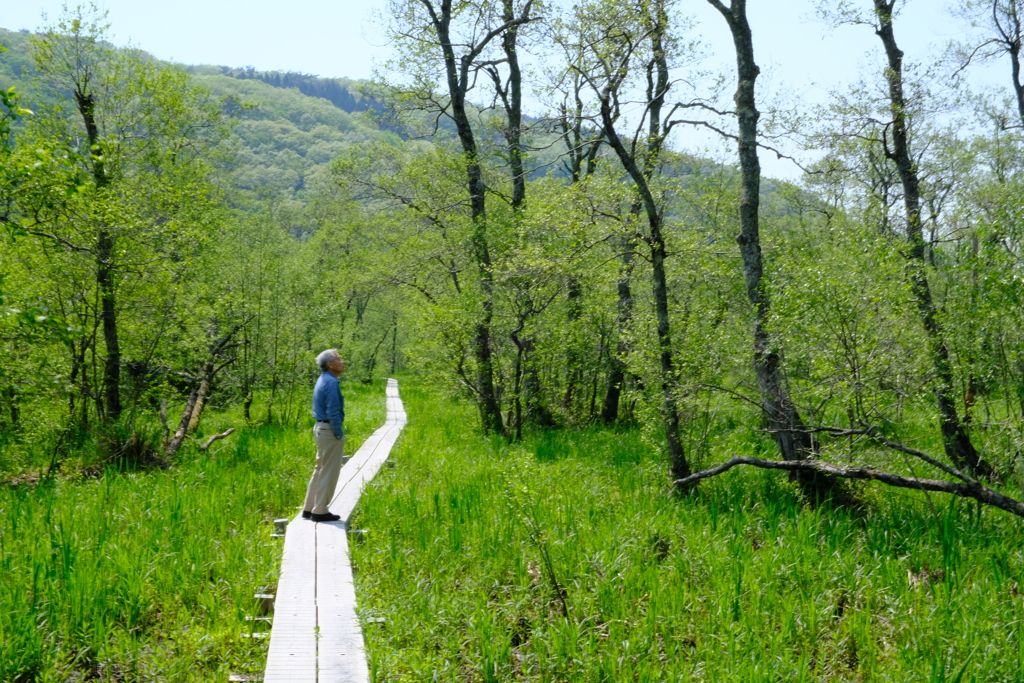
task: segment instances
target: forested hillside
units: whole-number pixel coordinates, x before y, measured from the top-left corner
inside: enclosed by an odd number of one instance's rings
[[[397,135],[381,131],[378,125],[358,112],[361,108],[354,106],[347,111],[324,97],[303,94],[285,79],[275,86],[258,79],[233,77],[246,76],[248,72],[218,67],[188,67],[192,84],[207,90],[234,123],[230,130],[231,145],[223,162],[231,169],[232,185],[254,197],[274,198],[293,209],[301,209],[311,196],[311,191],[329,167],[331,161],[351,145],[368,141],[387,140],[393,143],[399,140]],[[53,96],[44,89],[37,90],[32,79],[38,74],[29,54],[29,33],[0,31],[0,43],[8,47],[8,52],[0,55],[0,74],[8,87],[14,86],[27,98]],[[357,89],[358,84],[346,81],[344,93]],[[139,52],[139,58],[150,62],[149,56]]]
[[[763,64],[741,0],[707,0],[733,40],[722,46],[736,67],[717,80],[704,72],[700,34],[673,0],[642,0],[628,13],[606,0],[543,4],[393,0],[393,60],[357,99],[350,81],[210,66],[179,67],[107,43],[103,17],[73,9],[40,35],[0,34],[0,337],[0,573],[15,577],[0,592],[0,680],[150,679],[157,657],[189,658],[192,619],[216,637],[193,674],[197,681],[259,659],[259,646],[226,636],[245,609],[221,559],[207,559],[209,583],[226,586],[173,613],[144,597],[161,591],[144,577],[120,584],[122,568],[89,611],[61,602],[62,626],[46,621],[59,593],[37,599],[42,573],[73,585],[77,551],[110,532],[50,530],[16,552],[7,549],[35,499],[83,506],[97,525],[113,488],[143,478],[177,507],[173,477],[193,483],[257,458],[262,472],[297,469],[293,433],[310,426],[309,395],[318,351],[336,347],[347,361],[346,382],[363,401],[384,374],[410,378],[420,412],[410,467],[367,504],[395,523],[365,557],[375,572],[361,587],[412,629],[371,641],[380,680],[576,680],[754,679],[921,680],[1024,679],[1022,526],[1024,473],[1024,87],[1019,82],[1020,9],[1006,0],[960,2],[958,39],[940,55],[904,54],[897,0],[864,0],[821,11],[822,26],[855,25],[878,63],[824,104],[787,109],[768,100],[757,84]],[[288,483],[259,495],[245,481],[261,520],[295,511]],[[763,178],[758,153],[792,155],[805,172],[798,183]],[[1004,88],[972,93],[967,78],[981,57],[1005,67]],[[680,148],[683,128],[733,152],[709,161]],[[228,518],[207,513],[210,537],[231,546]],[[206,439],[231,424],[241,437],[208,451]],[[956,615],[985,615],[986,625],[959,628]],[[426,644],[419,632],[474,634]],[[526,101],[543,103],[544,113],[527,117]]]

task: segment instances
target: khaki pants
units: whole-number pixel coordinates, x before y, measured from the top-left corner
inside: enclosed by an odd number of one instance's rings
[[[329,503],[333,497],[342,464],[344,453],[344,437],[338,440],[334,435],[330,424],[317,422],[313,429],[317,447],[316,465],[309,483],[303,509],[316,514],[324,514],[328,512]]]

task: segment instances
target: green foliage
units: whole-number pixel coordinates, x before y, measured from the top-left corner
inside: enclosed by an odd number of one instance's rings
[[[194,75],[194,82],[209,88],[214,95],[226,102],[247,105],[237,112],[238,124],[234,129],[239,151],[233,163],[235,181],[238,187],[260,194],[282,194],[289,198],[307,199],[333,160],[353,144],[382,139],[397,141],[397,135],[382,132],[364,116],[345,112],[325,100],[304,95],[294,89],[276,88],[260,81],[235,79],[220,75]]]
[[[0,680],[72,680],[83,677],[105,680],[145,680],[206,681],[226,678],[229,673],[262,671],[267,642],[241,636],[262,629],[244,617],[257,615],[254,593],[273,592],[280,563],[281,544],[270,536],[272,519],[295,516],[312,463],[311,417],[305,416],[302,430],[275,426],[244,429],[205,452],[186,445],[172,469],[135,474],[109,466],[90,478],[59,478],[0,486],[0,637]],[[347,385],[346,435],[353,450],[384,420],[383,382],[371,386]],[[234,410],[210,417],[211,433],[239,423],[241,416]]]
[[[411,680],[572,681],[763,680],[1013,680],[1023,675],[1021,635],[1012,626],[1023,610],[1017,588],[1024,575],[1020,524],[999,512],[979,515],[964,502],[936,501],[936,516],[922,498],[900,499],[867,489],[861,508],[810,507],[778,474],[747,470],[708,482],[697,497],[678,498],[667,493],[665,464],[641,443],[636,432],[591,429],[540,435],[513,446],[482,438],[466,426],[472,410],[404,381],[401,388],[411,419],[393,455],[401,466],[378,476],[365,493],[354,522],[371,530],[368,541],[352,550],[373,680]],[[765,436],[735,433],[715,444],[714,458],[771,448]]]
[[[526,200],[516,204],[504,105],[467,107],[478,150],[471,160],[443,118],[450,103],[431,42],[407,41],[405,73],[373,95],[404,127],[402,137],[346,105],[353,83],[218,67],[179,68],[105,43],[105,19],[77,10],[39,36],[0,31],[0,209],[0,473],[15,484],[0,489],[0,574],[16,577],[0,589],[0,679],[219,677],[231,667],[259,670],[261,650],[236,639],[247,600],[279,560],[260,525],[298,501],[307,461],[280,454],[309,449],[292,431],[306,424],[315,353],[335,347],[347,358],[355,434],[372,423],[357,408],[383,374],[411,368],[422,384],[403,388],[415,420],[399,446],[403,468],[383,475],[360,514],[372,530],[385,518],[390,526],[356,551],[362,604],[390,620],[367,636],[376,677],[502,680],[847,679],[1021,679],[1019,532],[1008,520],[958,504],[853,487],[854,508],[808,507],[778,475],[735,471],[686,499],[670,497],[663,462],[665,405],[675,405],[686,458],[699,469],[735,453],[772,457],[752,365],[752,319],[735,239],[740,192],[737,168],[665,149],[648,171],[651,196],[663,221],[672,372],[663,375],[648,229],[642,227],[640,194],[604,146],[572,180],[557,166],[566,141],[545,121],[524,122]],[[809,427],[877,427],[887,436],[937,455],[943,450],[935,396],[937,374],[908,275],[901,185],[883,144],[887,106],[865,85],[829,108],[812,142],[826,154],[806,183],[762,182],[760,223],[772,338],[791,397]],[[1022,137],[998,118],[971,132],[931,125],[924,80],[910,113],[926,217],[925,272],[949,357],[952,396],[973,441],[1009,487],[1024,475],[1024,355]],[[167,472],[137,467],[160,443],[162,407],[171,431],[206,367],[216,371],[194,439],[230,423],[246,429],[202,458],[187,444]],[[821,434],[814,439],[820,457],[931,477],[924,467],[857,437]],[[594,121],[568,65],[552,58],[552,81],[534,86],[546,98],[564,96],[561,130],[590,140]],[[474,436],[472,410],[427,395],[475,401],[487,362],[508,441]],[[624,36],[620,6],[592,2],[584,8],[612,31],[587,37],[595,58],[608,59]],[[471,2],[455,6],[468,40],[498,19],[494,4]],[[431,35],[423,3],[400,3],[396,19],[416,24],[405,40]],[[476,58],[504,84],[503,47]],[[484,202],[467,189],[467,162],[480,163]],[[614,390],[621,390],[617,424],[598,428]],[[120,419],[105,414],[111,388],[126,397]],[[617,74],[643,91],[643,70]],[[516,37],[540,41],[540,20]],[[633,145],[653,144],[642,124]],[[713,101],[698,93],[690,113]]]

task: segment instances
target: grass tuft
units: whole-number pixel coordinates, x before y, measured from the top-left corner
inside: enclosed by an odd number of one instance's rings
[[[28,483],[0,487],[0,681],[225,681],[229,673],[260,673],[265,666],[267,641],[241,637],[254,628],[244,617],[260,614],[254,595],[275,587],[281,559],[281,543],[271,537],[273,519],[297,514],[314,460],[312,418],[298,426],[270,425],[243,429],[203,453],[189,444],[169,469],[137,469],[138,461],[148,450],[148,442],[123,440],[119,458],[108,461],[89,478],[70,472]],[[383,382],[371,386],[346,386],[348,442],[353,449],[385,420]],[[238,415],[209,412],[202,427],[212,433],[243,423]]]
[[[392,454],[402,467],[382,471],[364,494],[353,523],[373,531],[366,543],[352,548],[362,613],[387,617],[384,623],[366,633],[373,681],[673,681],[1024,680],[1024,598],[1024,532],[1015,518],[943,498],[934,511],[920,495],[867,486],[854,488],[855,506],[826,501],[813,505],[783,475],[758,470],[734,471],[703,483],[695,496],[672,496],[667,466],[634,431],[593,428],[538,433],[515,445],[477,435],[472,407],[435,398],[409,380],[400,389],[411,419]],[[735,433],[711,445],[711,458],[767,448]]]

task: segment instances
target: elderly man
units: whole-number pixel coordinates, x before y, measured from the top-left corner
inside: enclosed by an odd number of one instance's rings
[[[344,455],[344,399],[337,377],[345,370],[345,363],[335,349],[328,349],[318,355],[316,361],[322,372],[314,387],[312,412],[315,419],[314,432],[317,448],[316,465],[308,486],[302,517],[317,522],[331,522],[340,520],[340,516],[329,512],[328,505],[333,496]]]

